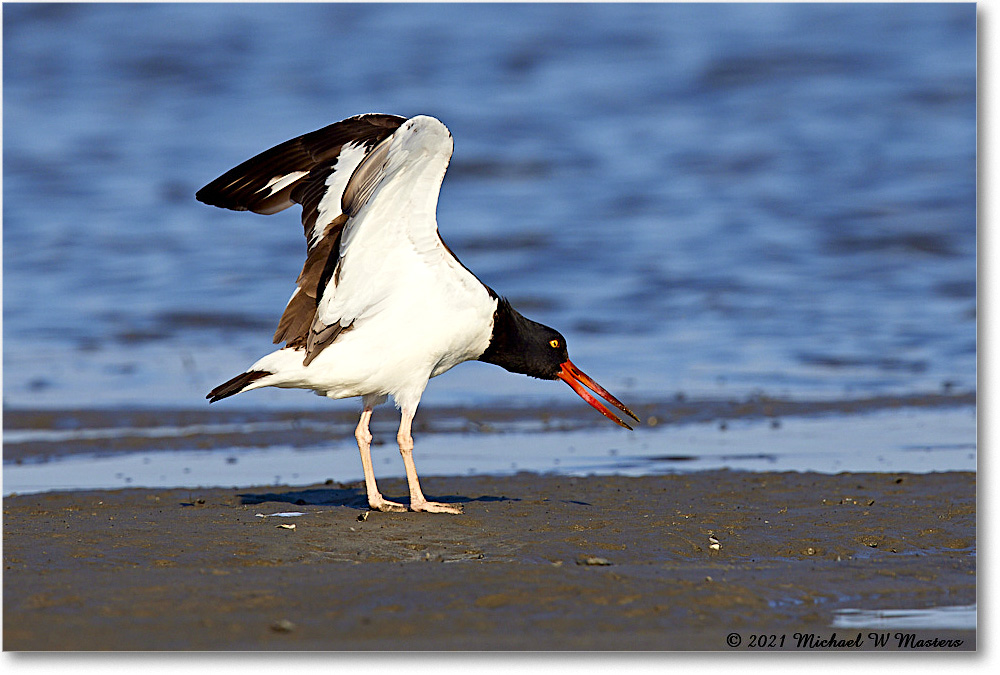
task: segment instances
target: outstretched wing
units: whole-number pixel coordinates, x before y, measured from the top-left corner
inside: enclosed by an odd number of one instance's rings
[[[342,205],[344,223],[338,251],[332,251],[328,259],[324,285],[307,343],[306,365],[342,332],[384,310],[396,311],[424,295],[418,288],[430,278],[434,280],[424,292],[434,295],[471,282],[480,285],[444,245],[438,233],[436,215],[439,192],[454,149],[451,132],[434,117],[417,116],[407,120],[396,131],[373,148],[355,170],[343,192]]]
[[[343,193],[354,172],[370,152],[395,132],[406,119],[395,115],[366,114],[349,118],[280,144],[244,162],[208,184],[196,193],[196,198],[207,204],[234,210],[248,210],[263,214],[277,213],[296,203],[303,206],[302,221],[307,242],[307,259],[274,336],[274,343],[285,342],[288,347],[307,348],[307,362],[319,352],[309,343],[328,345],[340,331],[339,325],[326,327],[320,343],[311,335],[318,304],[332,275],[339,256],[341,234],[348,217],[342,211]]]

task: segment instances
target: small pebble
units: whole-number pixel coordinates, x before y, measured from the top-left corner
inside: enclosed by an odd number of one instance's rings
[[[368,519],[369,513],[369,511],[365,511],[357,516],[357,520],[360,522],[364,522]]]
[[[274,623],[270,627],[272,631],[276,632],[285,633],[289,633],[296,629],[296,625],[287,619],[282,619]]]
[[[605,558],[590,556],[585,556],[580,558],[577,562],[578,565],[599,566],[608,566],[612,564],[610,561]]]
[[[280,524],[275,527],[282,529],[294,530],[296,529],[296,525],[294,524]]]

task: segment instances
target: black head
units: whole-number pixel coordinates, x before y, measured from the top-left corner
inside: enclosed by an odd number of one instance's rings
[[[607,409],[585,389],[584,385],[638,422],[637,417],[616,398],[575,366],[569,359],[565,338],[556,330],[526,318],[511,307],[505,299],[498,297],[498,305],[494,315],[494,323],[490,344],[478,360],[497,365],[509,371],[547,380],[562,379],[593,407],[610,419],[627,428],[632,429],[616,415]]]
[[[561,371],[561,365],[568,360],[565,338],[556,330],[527,318],[512,308],[505,299],[500,298],[494,317],[493,333],[488,347],[478,360],[497,365],[509,371],[543,379],[553,380],[558,378]]]

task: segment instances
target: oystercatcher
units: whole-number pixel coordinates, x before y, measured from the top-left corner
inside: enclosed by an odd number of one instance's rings
[[[632,428],[588,392],[583,385],[638,422],[638,418],[623,404],[570,362],[565,339],[558,331],[526,318],[467,269],[444,243],[437,230],[436,209],[441,185],[453,152],[453,136],[443,123],[429,116],[406,117],[364,113],[277,145],[237,166],[197,192],[196,199],[217,207],[271,214],[300,203],[308,257],[273,338],[285,346],[261,358],[246,371],[213,389],[207,396],[211,403],[241,392],[267,386],[310,389],[329,398],[362,397],[363,410],[355,434],[361,454],[369,507],[381,511],[405,511],[408,507],[385,499],[378,491],[371,462],[369,422],[374,408],[391,395],[402,413],[397,438],[409,485],[411,511],[461,513],[459,506],[429,501],[422,494],[412,456],[411,423],[428,380],[463,362],[477,359],[529,377],[565,381],[596,410],[625,428]]]

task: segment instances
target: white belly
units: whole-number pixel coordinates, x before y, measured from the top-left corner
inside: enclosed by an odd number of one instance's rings
[[[444,372],[464,361],[478,358],[488,346],[492,331],[492,319],[497,303],[475,277],[462,268],[458,274],[448,275],[448,284],[427,275],[416,275],[394,295],[391,302],[369,316],[358,319],[350,329],[342,333],[306,367],[302,365],[304,351],[283,349],[263,357],[250,370],[267,370],[273,374],[258,381],[255,385],[312,389],[333,399],[367,395],[391,395],[400,407],[416,407],[428,379]]]

